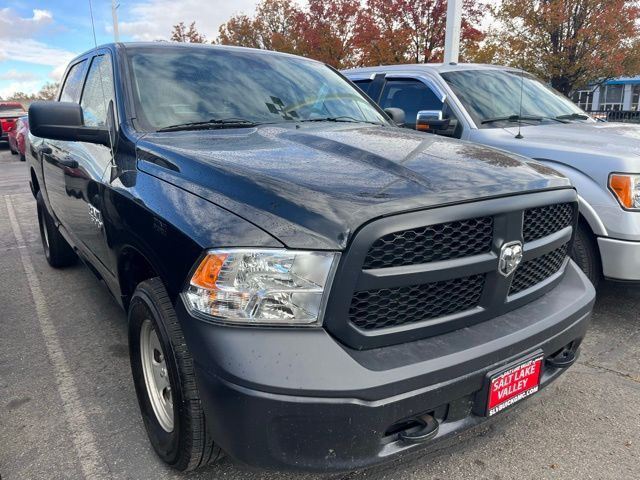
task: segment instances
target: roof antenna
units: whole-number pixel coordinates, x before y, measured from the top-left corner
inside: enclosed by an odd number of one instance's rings
[[[520,90],[519,111],[518,120],[518,132],[516,136],[515,137],[516,139],[520,139],[524,138],[522,134],[521,135],[522,117],[523,94],[524,72],[524,71],[521,67],[520,71],[521,75]]]

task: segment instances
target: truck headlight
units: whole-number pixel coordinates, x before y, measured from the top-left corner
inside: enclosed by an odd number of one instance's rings
[[[333,252],[319,252],[276,249],[221,249],[209,251],[197,268],[184,295],[187,303],[191,308],[221,322],[250,325],[296,325],[317,326],[321,323],[330,286],[340,254]]]
[[[609,176],[609,187],[623,207],[627,209],[640,209],[640,174],[620,174],[616,173]]]

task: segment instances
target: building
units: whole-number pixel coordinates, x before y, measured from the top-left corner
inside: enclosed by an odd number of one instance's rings
[[[601,84],[593,84],[583,89],[574,92],[571,97],[574,102],[584,110],[592,112],[603,111],[619,111],[634,112],[639,110],[640,88],[640,76],[636,77],[622,77],[605,81]]]

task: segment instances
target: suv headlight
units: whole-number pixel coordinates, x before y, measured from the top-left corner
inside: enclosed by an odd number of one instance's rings
[[[620,174],[616,173],[609,176],[609,187],[620,203],[625,209],[640,209],[640,174]]]
[[[333,252],[298,251],[279,249],[221,249],[209,251],[197,268],[184,295],[188,305],[195,310],[222,322],[251,325],[297,325],[316,326],[321,324],[327,297],[340,254]]]

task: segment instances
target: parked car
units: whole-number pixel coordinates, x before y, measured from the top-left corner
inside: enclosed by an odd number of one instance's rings
[[[28,116],[26,115],[18,118],[15,122],[15,127],[8,132],[8,142],[11,153],[18,155],[21,161],[25,161],[26,140],[28,135]]]
[[[18,102],[0,102],[0,141],[8,141],[9,132],[11,132],[15,127],[15,122],[20,116],[24,116],[26,112],[22,104]]]
[[[533,158],[567,176],[578,189],[580,217],[572,256],[595,285],[603,277],[624,281],[640,281],[640,179],[637,156],[640,151],[640,126],[597,122],[568,99],[531,75],[518,69],[497,66],[470,64],[429,64],[373,67],[346,71],[346,75],[383,107],[397,107],[405,110],[407,127],[468,140],[506,150]]]
[[[29,165],[45,256],[52,267],[69,266],[79,254],[128,313],[131,368],[143,420],[154,449],[165,462],[182,471],[216,461],[222,452],[257,467],[310,470],[350,470],[390,460],[419,447],[433,445],[479,423],[544,388],[574,362],[589,321],[595,293],[588,279],[568,256],[577,220],[577,194],[565,177],[515,155],[485,147],[397,128],[379,107],[331,68],[313,60],[267,51],[207,45],[136,43],[107,45],[75,58],[67,68],[58,101],[31,104]]]

